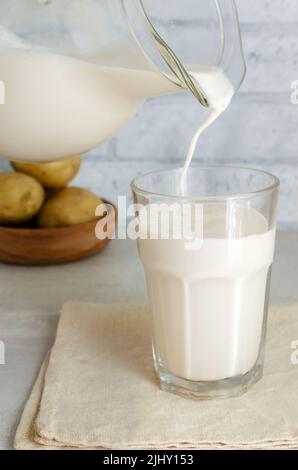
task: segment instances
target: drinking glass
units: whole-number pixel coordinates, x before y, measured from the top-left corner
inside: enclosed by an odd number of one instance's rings
[[[139,255],[145,270],[152,323],[152,338],[154,365],[162,389],[189,397],[201,399],[236,396],[241,394],[262,377],[271,270],[274,252],[279,181],[275,176],[260,170],[232,167],[204,167],[194,166],[189,169],[181,189],[181,169],[155,171],[138,177],[131,183],[137,216]]]

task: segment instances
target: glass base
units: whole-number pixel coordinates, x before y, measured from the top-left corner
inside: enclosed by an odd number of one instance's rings
[[[238,376],[216,381],[204,382],[193,381],[174,376],[162,366],[155,363],[157,375],[159,379],[161,389],[165,391],[177,394],[186,398],[197,400],[222,399],[240,396],[261,379],[263,374],[263,364],[258,360],[253,369],[252,369],[244,375]]]

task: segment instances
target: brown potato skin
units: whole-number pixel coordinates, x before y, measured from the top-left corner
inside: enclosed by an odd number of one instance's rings
[[[35,164],[12,161],[11,164],[15,170],[32,176],[36,179],[46,188],[60,189],[64,187],[75,177],[79,170],[81,162],[81,158],[78,156],[69,159],[56,162],[44,163],[37,163]]]
[[[28,221],[34,217],[39,211],[45,199],[45,192],[41,184],[31,176],[20,173],[14,173],[0,173],[0,225],[17,225]]]
[[[47,200],[38,215],[37,220],[37,226],[41,228],[50,228],[71,226],[90,222],[97,219],[95,212],[97,206],[104,203],[101,199],[89,190],[75,187],[69,187],[59,191]]]

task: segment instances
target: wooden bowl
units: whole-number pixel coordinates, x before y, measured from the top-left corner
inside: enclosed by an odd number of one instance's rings
[[[22,228],[0,227],[0,262],[22,265],[53,265],[71,262],[91,256],[103,250],[110,241],[109,234],[105,240],[99,240],[95,234],[95,228],[98,220],[88,223],[67,227],[46,229],[40,228]],[[108,211],[107,220],[110,230],[110,235],[114,232],[116,227],[117,211],[116,207],[109,201],[104,201],[113,207],[115,212],[107,206]]]

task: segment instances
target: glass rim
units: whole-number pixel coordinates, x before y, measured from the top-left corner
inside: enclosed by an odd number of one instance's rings
[[[131,188],[133,192],[146,196],[157,196],[166,199],[178,200],[186,201],[191,200],[204,201],[223,201],[239,199],[248,199],[252,197],[260,196],[274,191],[280,187],[280,179],[271,173],[264,170],[249,167],[222,165],[205,166],[197,165],[191,165],[188,170],[197,169],[204,171],[221,170],[238,170],[252,172],[268,177],[271,181],[269,184],[256,191],[250,191],[224,195],[213,195],[209,196],[197,195],[177,195],[151,191],[144,189],[138,185],[138,180],[144,177],[177,171],[182,171],[183,167],[169,167],[162,169],[153,170],[142,174],[134,178],[131,182]]]

